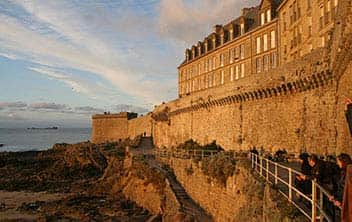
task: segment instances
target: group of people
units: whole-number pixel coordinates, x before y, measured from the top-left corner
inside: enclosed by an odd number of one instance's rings
[[[344,202],[349,201],[343,196],[349,196],[345,192],[345,186],[347,170],[349,164],[352,168],[352,161],[351,157],[347,154],[343,153],[339,155],[336,159],[336,163],[330,160],[324,160],[320,159],[317,155],[310,155],[306,153],[302,153],[299,157],[301,164],[301,169],[302,175],[297,175],[295,179],[295,183],[297,188],[305,195],[310,196],[312,192],[312,188],[311,181],[314,180],[320,185],[327,191],[332,195],[328,196],[323,196],[323,203],[325,212],[335,221],[339,221],[340,216],[341,215],[337,214],[336,207],[341,208]]]

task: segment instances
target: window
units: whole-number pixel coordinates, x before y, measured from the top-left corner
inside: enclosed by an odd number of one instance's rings
[[[230,68],[230,81],[232,82],[233,81],[234,73],[234,68],[232,65]]]
[[[237,47],[235,49],[235,60],[239,59],[240,55],[240,49],[241,48]]]
[[[276,46],[276,34],[274,29],[272,32],[271,30],[271,37],[270,42],[271,40],[270,46],[271,44],[271,48],[275,48]]]
[[[236,65],[236,72],[235,79],[238,80],[239,78],[239,67],[240,66]]]
[[[209,63],[207,59],[205,62],[205,72],[208,72],[209,70]]]
[[[209,62],[209,71],[212,71],[212,59],[210,57]]]
[[[245,51],[244,44],[241,44],[240,47],[240,58],[243,59],[244,59],[245,55]]]
[[[234,49],[230,49],[229,55],[230,59],[230,63],[232,64],[234,60],[234,52],[235,54]]]
[[[283,15],[283,31],[286,31],[286,12],[284,12]]]
[[[320,12],[319,25],[320,25],[319,28],[322,29],[323,28],[323,24],[324,12],[324,8],[322,7],[320,7]]]
[[[270,22],[271,20],[271,10],[269,10],[271,9],[267,10],[267,22]]]
[[[200,75],[201,71],[201,63],[199,63],[198,66],[198,75]]]
[[[330,14],[331,8],[331,4],[330,0],[328,0],[327,3],[327,7],[326,12],[327,10],[326,15],[326,23],[329,23],[330,21],[331,12]]]
[[[216,69],[216,57],[214,55],[213,60],[213,70]]]
[[[222,52],[220,55],[220,66],[223,67],[224,65],[224,55]]]
[[[259,54],[261,50],[261,43],[260,45],[261,41],[261,39],[262,38],[258,37],[256,39],[256,53]]]
[[[265,14],[263,13],[261,13],[261,25],[264,25],[265,23]]]
[[[231,28],[229,31],[229,40],[232,40],[233,38],[233,30]]]
[[[263,59],[263,61],[264,71],[268,71],[269,69],[269,55],[265,55]]]
[[[263,51],[267,51],[268,47],[268,38],[267,34],[264,34],[263,39],[264,42],[263,47]]]
[[[241,23],[240,26],[240,33],[242,36],[245,32],[245,28],[244,23]]]
[[[221,70],[221,84],[224,84],[224,70]]]
[[[244,68],[244,63],[242,63],[241,66],[241,78],[245,77],[244,76],[245,69]]]
[[[263,60],[259,57],[257,58],[256,59],[256,69],[257,73],[260,73],[261,71],[261,60]]]
[[[277,64],[277,54],[276,53],[272,53],[271,56],[271,66],[272,68],[276,68]]]

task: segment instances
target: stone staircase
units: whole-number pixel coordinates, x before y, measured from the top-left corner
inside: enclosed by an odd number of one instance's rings
[[[149,165],[160,171],[168,179],[171,188],[177,199],[181,205],[180,211],[184,213],[193,217],[195,221],[204,222],[209,222],[213,221],[212,217],[203,209],[191,198],[183,187],[177,179],[175,175],[172,170],[159,162],[153,157],[147,159],[149,164]],[[138,148],[134,150],[134,154],[140,154],[149,155],[153,154],[153,150],[154,148],[153,144],[152,137],[143,137]]]

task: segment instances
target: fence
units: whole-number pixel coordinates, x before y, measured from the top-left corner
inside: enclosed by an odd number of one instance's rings
[[[272,161],[253,153],[250,153],[251,164],[252,168],[256,170],[266,181],[277,186],[279,188],[279,192],[287,198],[289,202],[299,209],[311,222],[318,220],[323,221],[333,222],[334,220],[331,215],[328,215],[327,210],[328,205],[333,203],[329,203],[329,198],[330,194],[314,180],[312,182],[312,192],[311,196],[303,193],[296,187],[295,188],[294,179],[298,175],[302,175],[302,173],[295,170],[291,168]],[[301,199],[297,197],[297,194],[301,196]]]
[[[158,150],[158,149],[154,151],[155,155],[156,156],[161,157],[165,157],[169,158],[172,157],[185,159],[198,158],[202,159],[206,157],[212,156],[218,153],[220,151],[214,150],[192,150],[176,149],[171,151],[169,150]]]

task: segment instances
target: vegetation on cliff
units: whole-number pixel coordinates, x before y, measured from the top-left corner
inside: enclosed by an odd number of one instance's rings
[[[214,179],[220,184],[226,186],[226,182],[229,177],[233,176],[234,173],[236,168],[236,162],[234,158],[226,152],[220,152],[212,156],[202,159],[201,166],[202,172],[206,175]]]
[[[191,139],[177,146],[177,149],[192,150],[196,150],[213,151],[222,151],[224,150],[221,146],[217,145],[215,140],[209,144],[207,144],[203,146],[198,143],[192,139]]]
[[[160,191],[159,192],[159,193],[163,193],[164,192],[164,188],[166,184],[165,181],[165,176],[159,171],[154,168],[153,168],[147,163],[147,159],[143,156],[137,156],[133,158],[133,161],[131,169],[132,174],[136,176],[138,178],[145,181],[145,185],[152,184],[155,186],[156,190]]]

